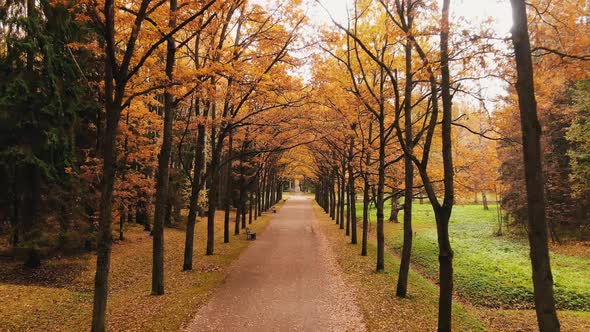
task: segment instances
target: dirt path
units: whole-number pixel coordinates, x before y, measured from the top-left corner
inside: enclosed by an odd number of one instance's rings
[[[263,233],[258,235],[258,239],[245,251],[233,267],[227,280],[214,294],[208,304],[201,308],[186,331],[366,331],[359,309],[355,304],[349,288],[345,286],[339,271],[334,262],[331,251],[319,230],[310,199],[303,196],[291,196]]]

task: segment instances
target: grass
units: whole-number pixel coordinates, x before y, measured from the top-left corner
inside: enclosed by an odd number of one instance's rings
[[[176,229],[165,229],[165,277],[166,295],[157,297],[150,295],[151,280],[152,238],[139,227],[132,226],[126,233],[127,239],[113,246],[109,287],[109,299],[107,311],[108,331],[177,331],[194,315],[200,306],[206,302],[213,289],[222,283],[231,264],[249,244],[243,234],[238,237],[232,236],[229,244],[223,244],[223,218],[220,213],[216,222],[216,237],[215,256],[204,256],[206,241],[206,221],[201,221],[196,225],[194,268],[192,272],[182,272],[184,241],[184,231]],[[0,259],[0,331],[42,330],[47,331],[74,331],[87,330],[90,326],[93,296],[93,281],[95,269],[95,255],[84,255],[73,257],[58,257],[44,261],[41,268],[33,271],[24,269],[21,263]],[[261,232],[270,220],[270,216],[263,216],[249,226],[255,232]]]
[[[364,313],[370,331],[435,331],[438,295],[436,280],[438,276],[438,266],[434,217],[428,205],[416,205],[414,221],[415,236],[408,289],[409,299],[401,299],[394,297],[399,265],[398,252],[401,246],[402,225],[386,222],[385,227],[386,241],[390,249],[395,246],[396,250],[386,251],[385,260],[386,273],[375,273],[376,242],[374,223],[370,228],[368,257],[360,257],[360,245],[350,245],[350,239],[316,206],[316,210],[324,232],[333,245],[337,260],[343,271],[346,279],[356,292],[357,301]],[[492,282],[503,282],[510,287],[512,281],[530,285],[528,253],[526,242],[507,237],[498,237],[494,235],[493,205],[490,211],[484,211],[480,206],[456,206],[451,227],[451,235],[455,253],[455,287],[460,296],[454,300],[453,315],[453,329],[459,331],[479,331],[484,330],[533,332],[538,331],[534,310],[523,309],[531,305],[519,303],[512,308],[500,298],[504,294],[498,294]],[[572,261],[586,270],[576,270],[568,267],[566,273],[588,275],[589,268],[583,266],[590,258],[588,248],[581,250],[578,245],[556,247],[551,249],[562,254],[553,253],[553,264],[558,276],[563,275],[563,265],[556,266],[557,257],[565,256],[563,261]],[[561,324],[561,330],[565,332],[590,331],[590,312],[565,310],[560,310],[558,314]],[[509,261],[520,255],[524,259],[514,279],[500,280],[506,276],[500,272],[515,266],[512,262],[504,264],[505,259]],[[499,307],[485,301],[478,301],[477,296],[492,298],[503,304]],[[495,255],[497,250],[504,253],[497,261],[488,258]],[[467,278],[481,279],[471,283],[463,284]],[[464,296],[464,289],[472,290],[471,296]],[[372,210],[371,221],[376,221],[375,210]],[[480,289],[479,284],[493,285]],[[513,250],[519,250],[513,255],[509,253]],[[468,242],[463,240],[472,237]]]
[[[491,307],[518,308],[531,308],[533,304],[533,295],[528,244],[525,240],[495,235],[497,227],[495,220],[495,207],[493,206],[487,211],[478,205],[455,206],[449,227],[452,246],[454,251],[454,267],[457,292],[472,303]],[[590,311],[590,281],[587,277],[590,273],[590,258],[567,255],[553,252],[551,256],[557,305],[559,309],[571,310]],[[435,278],[438,274],[437,237],[433,213],[429,206],[416,204],[413,212],[415,233],[413,251],[413,262],[421,267],[429,277]],[[403,224],[395,224],[387,226],[387,245],[400,252],[403,239]]]
[[[538,332],[535,310],[498,309],[478,307],[473,310],[480,319],[488,324],[491,330],[498,331]],[[590,313],[577,311],[558,311],[558,317],[560,321],[562,332],[573,332],[590,331]]]
[[[385,254],[385,273],[375,273],[376,244],[374,238],[368,242],[368,257],[360,256],[360,245],[351,245],[348,238],[344,236],[342,231],[328,218],[316,204],[315,209],[320,224],[320,228],[330,243],[337,262],[343,272],[346,284],[350,285],[370,331],[429,331],[436,330],[438,292],[435,286],[423,277],[412,271],[409,279],[410,297],[405,299],[398,298],[394,295],[399,261],[390,251]],[[485,324],[476,316],[472,314],[461,304],[455,303],[453,307],[453,329],[459,331],[487,331]]]

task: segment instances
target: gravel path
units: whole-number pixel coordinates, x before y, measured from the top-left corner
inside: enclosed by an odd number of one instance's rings
[[[302,196],[291,196],[257,240],[244,252],[232,268],[227,280],[214,294],[207,305],[201,308],[188,327],[187,331],[366,331],[362,316],[342,278],[327,242],[319,230],[310,198]]]

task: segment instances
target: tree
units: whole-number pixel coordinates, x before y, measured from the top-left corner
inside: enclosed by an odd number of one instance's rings
[[[435,214],[439,252],[439,281],[440,285],[438,327],[438,331],[451,331],[451,319],[453,280],[452,260],[453,256],[449,238],[448,227],[454,201],[454,179],[452,144],[452,101],[449,63],[450,59],[449,50],[449,14],[450,0],[443,1],[439,37],[440,35],[440,70],[441,80],[440,85],[437,81],[432,63],[418,42],[413,34],[408,34],[415,49],[423,63],[430,88],[429,119],[416,136],[420,138],[425,132],[425,140],[422,147],[422,156],[419,157],[409,151],[402,136],[403,131],[399,121],[394,122],[398,141],[405,154],[411,157],[421,177],[426,192]],[[439,90],[442,103],[442,116],[440,136],[442,145],[441,150],[443,166],[443,203],[439,202],[428,165],[433,139],[437,128],[439,113]],[[395,71],[381,59],[371,52],[367,46],[355,35],[347,31],[350,36],[355,39],[364,52],[388,74],[391,83],[396,87]],[[388,17],[393,18],[392,14],[388,10]],[[399,119],[400,111],[395,113]],[[398,98],[398,105],[402,104]]]
[[[416,4],[412,0],[408,3],[397,1],[395,2],[396,10],[400,20],[393,20],[407,35],[404,47],[405,55],[405,69],[404,108],[404,131],[406,151],[404,154],[404,176],[405,180],[404,187],[404,231],[402,251],[398,281],[396,291],[396,295],[400,297],[406,297],[411,255],[413,230],[412,232],[412,210],[414,179],[414,168],[411,156],[413,152],[412,113],[413,74],[412,61],[412,50],[413,48],[410,33],[413,27],[413,11]],[[379,2],[387,9],[387,5],[382,1]]]
[[[516,89],[518,94],[522,133],[525,177],[527,200],[530,252],[533,274],[534,294],[538,325],[541,331],[558,331],[560,327],[555,308],[553,289],[553,281],[550,264],[547,231],[547,223],[545,217],[545,204],[542,172],[540,139],[541,129],[537,116],[537,106],[534,89],[533,66],[527,21],[526,2],[522,0],[511,0],[514,25],[512,31],[512,39],[514,46],[517,77]]]
[[[456,174],[455,181],[457,188],[457,200],[465,202],[469,200],[478,203],[480,195],[482,206],[485,210],[489,209],[489,201],[488,194],[494,192],[497,186],[499,163],[497,145],[507,138],[499,137],[497,128],[494,124],[494,119],[482,107],[478,108],[461,102],[456,108],[461,112],[460,119],[453,123],[457,128],[454,137],[455,170]]]
[[[575,87],[578,81],[587,78],[588,58],[587,51],[590,41],[586,35],[577,32],[588,28],[584,13],[585,1],[568,0],[559,4],[535,1],[531,2],[528,18],[528,25],[533,61],[535,88],[539,122],[541,126],[541,147],[545,196],[545,212],[552,242],[570,239],[572,234],[578,234],[581,225],[585,224],[584,212],[569,185],[569,177],[572,172],[570,158],[567,153],[570,143],[565,136],[578,111],[574,106]],[[518,116],[517,92],[512,88],[506,102],[506,106],[494,113],[494,120],[504,139],[498,145],[498,154],[502,163],[500,175],[504,189],[502,205],[514,223],[527,230],[527,198],[519,193],[525,190],[525,179],[518,123],[511,120]],[[506,63],[504,76],[511,78],[515,76],[514,67],[507,62],[510,57],[501,62]]]
[[[579,111],[573,123],[568,130],[566,137],[571,145],[567,155],[570,157],[571,172],[570,179],[572,187],[574,190],[574,198],[581,201],[581,206],[589,206],[590,198],[590,160],[589,156],[590,150],[590,80],[577,82],[574,100]],[[586,217],[589,212],[586,208],[581,214]]]
[[[153,258],[152,281],[152,295],[164,295],[164,234],[163,229],[165,209],[168,199],[170,174],[169,169],[172,145],[172,133],[175,103],[174,97],[167,87],[164,93],[164,111],[163,138],[159,155],[156,189],[156,196],[153,235]],[[173,34],[168,36],[167,41],[166,65],[165,72],[170,83],[174,82],[174,72],[176,53],[176,45]],[[177,0],[169,0],[170,12],[170,17],[168,26],[172,31],[175,27],[176,23]]]
[[[103,138],[101,192],[99,215],[99,230],[97,268],[96,272],[92,327],[92,331],[104,331],[108,290],[108,276],[109,272],[112,238],[112,201],[115,175],[116,135],[122,110],[131,103],[134,97],[151,91],[158,87],[149,87],[145,90],[129,94],[127,87],[129,83],[139,72],[151,55],[171,36],[190,22],[198,17],[213,4],[215,0],[209,2],[166,34],[152,43],[150,47],[138,54],[137,46],[142,26],[149,16],[161,6],[162,2],[154,4],[149,0],[142,0],[137,6],[137,10],[130,13],[117,8],[114,0],[105,0],[100,13],[93,11],[101,7],[89,6],[92,10],[91,14],[97,24],[104,40],[104,105],[106,116],[106,127]],[[132,26],[127,34],[118,31],[115,23],[117,13],[124,15],[131,15]],[[117,48],[117,40],[124,40],[124,49]]]
[[[95,38],[94,32],[81,22],[76,20],[68,5],[60,4],[53,5],[48,1],[9,1],[3,3],[0,12],[2,46],[0,46],[0,132],[0,184],[5,189],[0,195],[0,213],[10,221],[11,228],[10,245],[28,250],[25,265],[37,268],[41,263],[39,237],[53,228],[52,220],[59,220],[59,246],[66,245],[70,226],[75,222],[71,216],[77,212],[73,203],[79,193],[77,167],[80,162],[77,149],[83,147],[85,124],[96,111],[95,90],[90,86],[95,80],[93,73],[95,58],[92,53],[74,46]],[[81,66],[88,68],[88,74],[81,71]],[[50,204],[54,205],[52,209],[46,208]]]
[[[211,158],[208,169],[210,180],[207,242],[206,254],[211,256],[214,252],[214,222],[215,212],[218,205],[220,178],[217,169],[222,166],[221,156],[225,140],[236,127],[240,127],[256,115],[277,107],[272,105],[265,105],[259,108],[248,107],[248,102],[265,95],[267,85],[272,87],[270,74],[276,69],[280,68],[282,63],[288,63],[290,47],[296,41],[298,29],[304,18],[296,11],[291,11],[282,7],[273,12],[261,10],[259,6],[247,7],[239,0],[228,13],[227,17],[231,18],[234,12],[239,9],[244,12],[244,17],[238,18],[254,25],[243,28],[247,31],[242,38],[237,34],[239,46],[223,49],[225,37],[218,45],[218,53],[223,51],[230,65],[226,73],[219,78],[219,88],[224,98],[218,114],[217,103],[212,101],[212,106],[210,114],[213,121],[213,126],[210,137],[211,145]],[[227,28],[221,30],[221,36],[226,36]],[[252,56],[252,61],[245,62],[241,60]],[[221,57],[221,53],[213,57],[218,61]],[[288,22],[290,30],[285,29]],[[254,19],[246,20],[251,15]],[[272,89],[267,90],[272,93]]]

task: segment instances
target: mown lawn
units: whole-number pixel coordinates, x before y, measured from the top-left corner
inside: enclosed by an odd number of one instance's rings
[[[196,223],[194,269],[190,272],[182,272],[182,267],[185,232],[179,229],[165,229],[165,296],[150,296],[151,278],[152,239],[141,227],[131,226],[127,232],[125,241],[114,244],[112,253],[107,321],[109,331],[178,331],[207,300],[213,289],[223,282],[230,265],[249,244],[244,235],[232,236],[229,244],[223,244],[223,217],[220,213],[216,219],[216,232],[215,255],[205,257],[206,233],[206,219]],[[90,328],[93,294],[93,281],[95,270],[95,255],[89,255],[45,260],[38,270],[26,270],[21,263],[0,259],[0,331],[83,331]],[[250,226],[251,230],[260,232],[268,223],[271,217],[263,216]]]
[[[526,240],[508,236],[497,236],[496,208],[492,205],[487,212],[479,205],[459,205],[454,207],[450,228],[451,243],[455,254],[454,261],[455,290],[471,303],[494,308],[500,307],[513,309],[532,308],[533,299],[530,262],[528,254],[528,244]],[[590,311],[590,256],[583,251],[576,253],[560,249],[552,251],[551,260],[555,285],[555,292],[558,308],[564,310]],[[436,234],[433,212],[428,204],[414,204],[413,221],[414,235],[412,262],[431,279],[436,280],[438,273],[438,264]],[[387,245],[396,251],[401,251],[403,236],[403,224],[395,224],[387,222],[385,228]],[[372,209],[371,222],[375,222],[376,218],[374,209]],[[399,217],[403,221],[403,211]]]
[[[385,259],[385,273],[375,273],[376,241],[372,232],[368,247],[368,256],[364,257],[360,255],[361,245],[350,245],[350,238],[344,236],[344,232],[327,216],[319,206],[314,206],[320,229],[329,242],[338,264],[342,271],[346,284],[350,286],[350,290],[354,295],[363,314],[369,331],[435,331],[437,322],[438,292],[435,286],[425,278],[411,270],[409,281],[410,296],[406,298],[399,298],[395,296],[395,288],[399,266],[399,259],[390,252],[386,252]],[[453,330],[460,331],[485,331],[489,329],[475,314],[471,313],[460,303],[455,302],[453,306]]]

